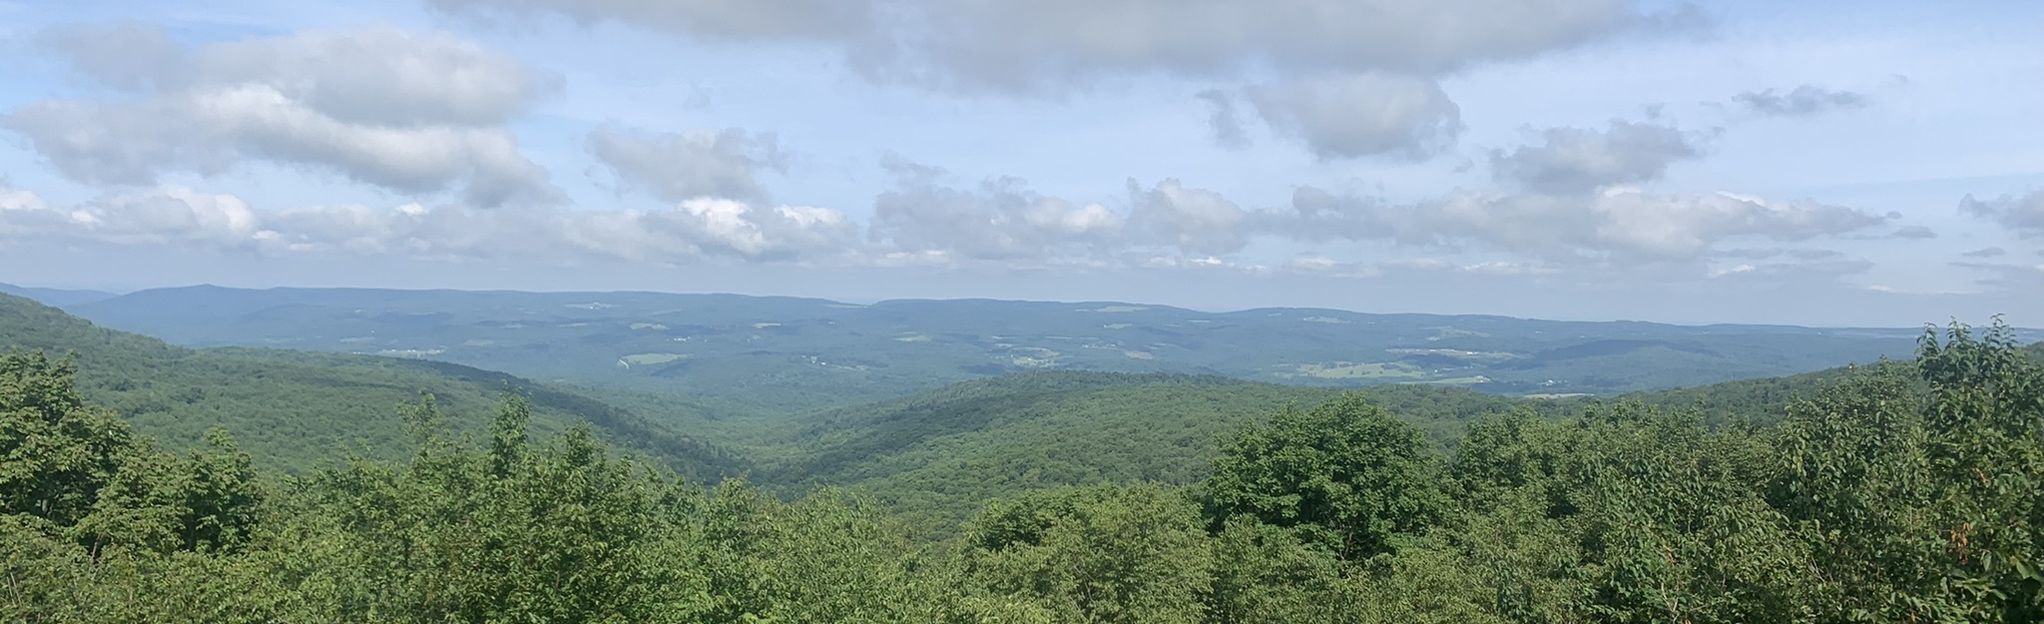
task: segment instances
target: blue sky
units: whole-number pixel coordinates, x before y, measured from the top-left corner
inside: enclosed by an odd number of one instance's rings
[[[312,3],[0,3],[0,232],[0,282],[117,289],[186,284],[720,291],[842,298],[965,297],[1132,300],[1221,309],[1282,305],[1596,319],[1894,325],[2003,313],[2025,325],[2044,304],[2044,160],[2044,8],[2031,2],[1634,4],[1617,0],[1556,0],[1535,11],[1503,0],[1230,3],[1160,1],[454,0]]]

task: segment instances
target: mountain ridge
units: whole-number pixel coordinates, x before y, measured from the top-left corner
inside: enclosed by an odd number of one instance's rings
[[[715,398],[770,412],[797,412],[905,396],[963,380],[1038,370],[1211,374],[1275,383],[1354,387],[1417,382],[1465,385],[1496,394],[1620,394],[1636,391],[1796,373],[1907,354],[1921,328],[1831,328],[1730,324],[1691,326],[1643,322],[1545,321],[1490,315],[1375,314],[1318,308],[1259,308],[1221,313],[1117,301],[1057,302],[986,299],[895,299],[860,305],[815,298],[647,292],[551,292],[304,288],[254,289],[198,286],[140,291],[68,308],[84,318],[192,346],[267,346],[448,361],[548,381]]]
[[[19,296],[0,295],[0,349],[40,352],[77,361],[80,388],[90,400],[113,409],[142,431],[174,446],[198,446],[207,428],[225,428],[268,468],[299,472],[338,460],[348,452],[391,458],[407,444],[395,408],[430,391],[456,431],[478,433],[502,393],[516,391],[534,404],[537,430],[555,433],[582,421],[617,443],[686,474],[709,480],[745,469],[737,456],[604,402],[503,373],[443,362],[257,348],[189,349],[143,335],[109,329]]]
[[[304,293],[323,292],[392,294],[438,294],[577,296],[627,295],[634,296],[722,298],[817,303],[839,306],[866,307],[907,304],[948,303],[1034,304],[1061,306],[1127,306],[1203,315],[1247,315],[1274,312],[1324,312],[1392,319],[1413,319],[1519,321],[1559,324],[1629,325],[1699,329],[1771,329],[1829,331],[1919,331],[1924,326],[1832,325],[1800,323],[1752,323],[1730,322],[1690,323],[1624,318],[1590,319],[1563,319],[1479,313],[1425,312],[1379,312],[1312,306],[1267,306],[1219,309],[1194,308],[1167,304],[1098,299],[1071,300],[985,297],[958,297],[952,298],[908,297],[881,299],[865,303],[822,297],[791,295],[765,295],[730,292],[686,292],[636,289],[618,290],[535,290],[499,289],[271,286],[267,287],[239,287],[205,283],[145,288],[124,292],[43,288],[0,283],[0,291],[33,299],[37,297],[7,290],[58,293],[75,293],[101,300],[175,291],[208,292]],[[2025,335],[2044,334],[2044,328],[2017,327]]]

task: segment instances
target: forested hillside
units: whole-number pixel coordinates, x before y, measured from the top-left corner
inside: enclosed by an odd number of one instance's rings
[[[1788,408],[1798,399],[1812,396],[1821,389],[1858,374],[1908,366],[1907,361],[1883,360],[1864,365],[1854,365],[1795,375],[1734,381],[1693,387],[1658,390],[1631,394],[1623,397],[1664,408],[1698,411],[1710,424],[1721,425],[1743,421],[1772,423],[1786,416]]]
[[[922,526],[949,527],[988,501],[1046,487],[1144,481],[1186,485],[1207,477],[1220,435],[1267,419],[1282,406],[1309,407],[1355,391],[1397,418],[1416,427],[1441,451],[1452,455],[1473,423],[1506,413],[1558,420],[1619,404],[1636,403],[1671,412],[1693,413],[1709,428],[1774,424],[1788,417],[1790,406],[1855,376],[1903,374],[1914,364],[1907,361],[1880,361],[1797,375],[1637,393],[1611,399],[1588,397],[1526,398],[1502,397],[1453,386],[1413,385],[1374,386],[1360,391],[1257,383],[1212,376],[1101,373],[1072,371],[1027,373],[960,383],[906,398],[772,420],[743,436],[761,466],[754,479],[792,493],[816,486],[838,486],[874,496],[875,501]],[[2044,342],[2020,350],[2044,362]]]
[[[524,393],[535,407],[534,431],[555,434],[578,422],[593,422],[597,435],[695,479],[709,480],[742,473],[774,492],[792,496],[819,487],[846,487],[934,534],[947,534],[985,502],[1041,488],[1146,481],[1183,486],[1208,477],[1220,435],[1266,419],[1283,406],[1316,406],[1345,392],[1339,388],[1271,384],[1211,376],[1044,370],[962,382],[896,399],[847,405],[817,412],[768,410],[664,393],[597,388],[569,391],[499,373],[428,360],[244,348],[183,349],[145,337],[99,328],[53,309],[12,298],[0,301],[0,337],[12,348],[77,354],[82,393],[173,448],[196,448],[213,426],[231,431],[261,466],[297,472],[356,453],[392,460],[405,440],[396,406],[431,393],[456,433],[479,434],[489,408],[507,389]],[[1369,387],[1364,394],[1399,419],[1414,425],[1443,453],[1452,453],[1472,421],[1520,411],[1550,418],[1577,415],[1598,400],[1586,397],[1513,399],[1454,386],[1402,384]],[[1640,393],[1621,400],[1698,413],[1710,425],[1778,422],[1794,400],[1866,370],[1841,368],[1800,375]]]
[[[1042,372],[965,382],[899,400],[839,409],[804,419],[783,445],[762,449],[783,459],[758,477],[771,484],[845,486],[875,495],[876,502],[948,526],[990,500],[1038,488],[1136,481],[1187,484],[1206,478],[1220,435],[1266,419],[1282,406],[1309,407],[1340,397],[1342,390],[1319,387],[1274,385],[1209,376],[1067,372]],[[1449,387],[1408,385],[1372,387],[1364,394],[1423,431],[1437,444],[1451,444],[1471,421],[1519,408],[1553,412],[1563,402],[1518,400]]]
[[[229,435],[215,435],[192,454],[167,454],[77,393],[70,369],[37,355],[0,355],[0,620],[27,621],[1165,622],[1388,622],[1451,623],[2038,622],[2044,610],[2044,370],[2000,327],[1978,335],[1958,327],[1923,344],[1914,363],[1847,371],[1791,403],[1778,423],[1709,428],[1700,414],[1623,401],[1559,418],[1520,412],[1483,416],[1446,452],[1419,427],[1356,395],[1294,409],[1276,405],[1217,439],[1204,480],[1182,487],[1147,480],[1030,490],[986,504],[942,543],[924,544],[882,509],[824,491],[784,503],[738,480],[707,488],[615,455],[585,429],[534,441],[530,405],[515,394],[495,410],[487,436],[461,439],[431,402],[407,409],[408,459],[354,461],[287,482],[261,477]],[[1112,392],[1113,380],[1045,378],[1034,384],[1079,393]],[[1205,379],[1148,379],[1198,398]],[[826,426],[815,438],[857,440]]]
[[[1796,375],[1734,381],[1700,386],[1640,392],[1621,396],[1620,400],[1633,400],[1668,409],[1696,411],[1714,426],[1747,422],[1768,424],[1784,418],[1796,400],[1813,396],[1821,390],[1857,375],[1868,374],[1892,374],[1916,365],[1908,360],[1885,360],[1856,364]],[[2015,349],[2018,353],[2036,362],[2044,362],[2044,341]]]
[[[492,406],[508,390],[528,395],[535,408],[534,429],[554,434],[586,421],[602,436],[686,474],[707,479],[744,470],[737,456],[599,400],[546,387],[506,374],[445,363],[406,359],[254,349],[185,349],[143,336],[105,329],[26,299],[0,294],[0,347],[76,358],[81,394],[173,448],[193,448],[202,444],[206,431],[218,427],[233,435],[261,467],[297,471],[340,461],[350,452],[385,459],[399,458],[405,441],[396,407],[416,400],[423,393],[432,395],[456,432],[481,433]]]

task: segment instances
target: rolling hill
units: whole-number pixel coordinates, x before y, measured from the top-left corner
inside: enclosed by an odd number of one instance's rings
[[[1497,394],[1502,384],[1387,383],[1383,378],[1322,368],[1319,376],[1255,375],[1256,366],[1200,359],[1239,347],[1246,362],[1338,346],[1302,344],[1293,332],[1351,331],[1350,344],[1408,339],[1462,349],[1454,354],[1385,347],[1442,375],[1469,373],[1449,361],[1500,348],[1523,354],[1485,361],[1482,375],[1572,367],[1599,371],[1621,389],[1673,378],[1717,379],[1738,376],[1707,365],[1730,354],[1773,362],[1734,370],[1809,366],[1812,372],[1627,393],[1623,397],[1672,408],[1701,410],[1711,421],[1770,420],[1788,403],[1850,373],[1848,369],[1816,365],[1816,353],[1875,350],[1906,356],[1919,330],[1820,330],[1752,326],[1697,328],[1630,323],[1560,323],[1484,317],[1342,316],[1279,327],[1267,311],[1221,314],[1100,304],[1000,302],[888,302],[862,307],[816,300],[707,295],[311,290],[261,291],[198,288],[148,291],[73,306],[120,324],[152,327],[195,344],[269,344],[329,352],[240,347],[185,348],[99,326],[22,299],[0,296],[0,346],[77,353],[87,394],[172,444],[192,444],[211,426],[225,426],[269,465],[294,471],[339,456],[341,449],[387,456],[404,445],[393,407],[427,390],[438,397],[458,427],[474,431],[505,387],[532,396],[543,432],[589,421],[607,438],[702,479],[749,470],[753,479],[787,493],[832,485],[866,492],[893,510],[944,528],[988,500],[1046,486],[1137,481],[1191,483],[1205,477],[1217,437],[1290,405],[1311,406],[1361,385],[1370,398],[1447,446],[1477,417],[1519,409],[1562,414],[1585,404],[1566,385],[1540,386],[1529,397]],[[1097,327],[1173,336],[1201,374],[1174,373],[1165,357],[1054,361],[1025,367],[987,364],[1010,345],[1078,337],[1020,331],[1069,331],[1073,313],[1131,319]],[[666,361],[625,355],[609,366],[590,367],[579,360],[644,348],[650,338],[697,350]],[[577,386],[532,381],[439,358],[539,371]],[[978,337],[973,326],[1002,326],[999,336]],[[1207,325],[1219,326],[1202,342],[1186,339]],[[1087,370],[1135,364],[1142,372]]]
[[[1739,421],[1766,423],[1783,418],[1790,403],[1800,398],[1807,398],[1826,387],[1859,373],[1875,373],[1888,368],[1914,366],[1911,358],[1903,358],[1839,367],[1793,375],[1732,381],[1701,386],[1665,389],[1628,394],[1620,399],[1632,399],[1663,408],[1697,410],[1710,422],[1720,424]],[[2017,352],[2044,363],[2044,341],[2019,347]]]
[[[842,486],[869,493],[888,508],[934,520],[914,524],[948,528],[988,500],[1049,486],[1138,481],[1193,483],[1206,476],[1220,436],[1290,406],[1310,407],[1339,396],[1345,389],[1271,384],[1210,376],[1053,371],[1025,373],[964,382],[900,399],[827,411],[786,429],[781,447],[766,449],[760,479],[797,490],[818,485]],[[1456,438],[1470,420],[1520,407],[1543,410],[1566,410],[1576,403],[1502,397],[1456,387],[1397,385],[1366,389],[1371,399],[1445,443]]]
[[[784,423],[770,438],[779,442],[754,449],[761,455],[761,479],[797,490],[817,486],[841,486],[869,492],[892,508],[934,522],[916,522],[924,526],[950,526],[984,502],[1043,487],[1137,481],[1192,483],[1206,477],[1220,437],[1288,407],[1308,408],[1353,390],[1260,383],[1215,376],[1048,371],[969,381],[899,399],[837,409]],[[1504,397],[1460,387],[1416,384],[1375,386],[1359,391],[1392,415],[1417,426],[1450,454],[1470,423],[1486,416],[1519,411],[1560,418],[1578,415],[1596,403],[1637,402],[1666,410],[1695,412],[1709,423],[1771,424],[1781,419],[1792,401],[1811,397],[1851,376],[1913,365],[1907,360],[1887,360],[1793,375],[1633,393],[1610,399],[1590,397]],[[2044,362],[2044,342],[2022,350]],[[1903,371],[1896,378],[1914,379],[1914,372]]]
[[[527,377],[721,398],[767,411],[796,412],[899,397],[958,381],[1039,370],[1207,374],[1274,383],[1351,387],[1401,383],[1460,384],[1495,394],[1610,394],[1799,373],[1909,353],[1919,329],[1820,328],[1750,325],[1681,326],[1635,322],[1560,322],[1499,317],[1356,313],[1336,310],[1276,308],[1219,313],[1128,303],[965,300],[900,300],[861,305],[817,299],[633,292],[563,293],[341,289],[239,289],[199,286],[148,290],[68,306],[67,310],[106,326],[153,335],[186,346],[254,346],[430,359],[500,370]]]
[[[601,401],[505,374],[442,362],[357,355],[240,348],[187,349],[144,336],[106,329],[27,299],[0,294],[0,349],[43,352],[76,358],[81,390],[91,402],[113,409],[141,431],[174,446],[196,446],[208,428],[223,427],[264,467],[295,472],[341,460],[348,451],[385,459],[402,453],[408,444],[395,407],[431,392],[456,431],[479,431],[505,390],[527,394],[534,407],[536,431],[559,431],[584,421],[614,443],[693,477],[708,479],[742,470],[742,460],[724,449],[673,431],[653,421]]]

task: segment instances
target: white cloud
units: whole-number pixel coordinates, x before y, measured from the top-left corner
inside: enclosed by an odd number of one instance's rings
[[[694,199],[683,203],[679,211],[644,213],[653,226],[694,242],[697,247],[708,255],[726,255],[755,260],[782,260],[799,258],[812,252],[825,255],[846,251],[856,238],[856,228],[842,212],[818,207],[784,206],[766,209],[724,199]]]
[[[1376,197],[1334,194],[1307,185],[1296,190],[1290,209],[1245,209],[1223,195],[1167,179],[1147,189],[1130,180],[1125,213],[1097,204],[1035,194],[1020,180],[1000,177],[969,191],[937,185],[938,170],[897,167],[908,173],[899,187],[878,198],[870,238],[888,251],[940,252],[953,259],[1050,261],[1068,264],[1150,262],[1155,258],[1229,257],[1261,237],[1304,243],[1386,241],[1458,252],[1504,254],[1484,261],[1488,270],[1501,271],[1560,265],[1696,264],[1714,256],[1791,257],[1803,264],[1837,261],[1838,252],[1818,249],[1769,250],[1765,255],[1727,245],[1740,242],[1796,242],[1850,234],[1886,224],[1890,218],[1851,208],[1804,201],[1779,201],[1729,193],[1655,193],[1627,187],[1609,187],[1599,192],[1562,194],[1460,191],[1420,202],[1394,203]]]
[[[117,195],[67,208],[51,207],[31,193],[0,188],[0,240],[65,242],[70,244],[145,245],[265,254],[310,253],[350,253],[460,260],[519,258],[569,262],[595,258],[664,263],[685,263],[720,258],[748,261],[806,261],[839,257],[857,252],[857,227],[844,213],[822,208],[798,206],[762,207],[725,199],[692,199],[670,208],[654,210],[594,210],[553,207],[510,207],[487,209],[456,205],[430,207],[414,203],[388,208],[347,205],[257,211],[235,196],[200,193],[182,187],[168,186]]]
[[[939,252],[948,257],[981,260],[1046,260],[1060,257],[1089,256],[1108,250],[1122,237],[1125,217],[1101,205],[1043,196],[1028,189],[1025,181],[1015,178],[993,178],[968,191],[940,185],[941,170],[902,163],[891,164],[899,179],[895,188],[880,194],[875,200],[871,238],[887,249],[912,253]]]
[[[303,165],[404,193],[425,194],[458,187],[471,204],[546,203],[559,198],[544,170],[522,155],[513,136],[499,125],[551,88],[550,83],[512,61],[450,36],[378,26],[182,47],[157,31],[135,28],[59,31],[45,37],[83,73],[126,93],[103,99],[44,100],[7,113],[0,124],[28,138],[32,146],[66,175],[85,182],[148,185],[173,170],[217,175],[251,159]]]
[[[1557,268],[1537,262],[1500,261],[1459,262],[1440,258],[1423,257],[1373,262],[1347,262],[1317,255],[1301,255],[1287,263],[1286,268],[1294,272],[1326,276],[1368,278],[1397,273],[1410,274],[1455,274],[1489,276],[1538,276],[1559,273]]]
[[[1766,259],[1785,255],[1810,266],[1838,262],[1835,251],[1726,247],[1733,242],[1804,241],[1884,225],[1889,219],[1849,208],[1805,202],[1782,202],[1725,193],[1652,193],[1621,187],[1570,195],[1458,192],[1430,200],[1403,204],[1300,187],[1289,209],[1246,209],[1218,193],[1168,178],[1147,188],[1129,180],[1125,207],[1038,194],[1017,178],[995,178],[966,189],[946,186],[940,170],[896,162],[897,187],[876,197],[871,224],[862,225],[840,211],[817,207],[772,205],[727,198],[695,197],[655,210],[521,206],[486,209],[463,204],[383,208],[349,205],[254,211],[237,198],[168,187],[118,195],[68,208],[52,207],[31,193],[0,188],[0,238],[251,250],[260,253],[356,253],[456,259],[527,258],[560,261],[600,258],[674,264],[717,258],[754,262],[822,261],[885,266],[975,263],[1012,267],[1257,266],[1240,254],[1259,238],[1300,243],[1385,241],[1440,250],[1455,258],[1341,266],[1351,273],[1453,267],[1462,273],[1545,275],[1561,267],[1696,266],[1716,258]]]
[[[1801,241],[1821,236],[1842,234],[1884,223],[1885,218],[1850,208],[1805,202],[1782,202],[1726,193],[1683,195],[1660,195],[1628,190],[1602,192],[1589,209],[1597,217],[1591,240],[1618,250],[1658,258],[1685,258],[1700,255],[1722,240],[1740,237],[1753,237],[1781,241]]]
[[[919,4],[893,38],[904,43],[907,69],[886,69],[950,88],[1027,92],[1089,84],[1102,76],[1156,73],[1197,76],[1229,76],[1256,69],[1275,69],[1284,74],[1386,71],[1432,75],[1486,60],[1524,57],[1582,43],[1641,23],[1638,13],[1624,0],[1564,0],[1532,4],[1510,0],[1356,0],[1280,0],[1250,3],[1227,0],[963,0]]]
[[[1029,189],[1025,181],[1010,177],[992,178],[968,190],[941,184],[942,170],[894,162],[898,186],[876,198],[870,237],[882,250],[919,253],[938,252],[951,259],[1077,265],[1137,264],[1230,254],[1241,250],[1257,231],[1249,213],[1214,191],[1188,187],[1172,178],[1145,189],[1132,179],[1127,185],[1128,210],[1115,210],[1101,203],[1046,196]]]
[[[1254,231],[1249,228],[1250,215],[1220,194],[1212,191],[1187,187],[1175,179],[1165,179],[1146,192],[1132,179],[1127,183],[1131,197],[1130,222],[1138,241],[1169,246],[1200,255],[1233,253],[1243,248]]]
[[[1294,235],[1309,239],[1393,240],[1408,244],[1451,247],[1467,245],[1558,260],[1585,261],[1686,261],[1700,258],[1721,243],[1742,238],[1794,241],[1847,233],[1884,223],[1886,218],[1855,209],[1805,202],[1781,202],[1727,193],[1651,193],[1629,188],[1612,188],[1589,196],[1459,192],[1434,200],[1401,206],[1366,197],[1341,196],[1304,186],[1294,194],[1293,212],[1275,222],[1291,226]]]
[[[714,197],[756,201],[765,199],[768,195],[757,179],[761,171],[785,171],[786,159],[774,134],[751,134],[739,129],[681,134],[671,133],[632,133],[609,128],[599,128],[590,134],[586,145],[589,152],[608,167],[623,181],[648,190],[661,199],[676,201],[699,197]]]
[[[879,83],[915,85],[939,91],[1055,97],[1143,75],[1241,80],[1250,76],[1277,82],[1248,91],[1261,116],[1282,133],[1300,139],[1322,159],[1386,154],[1418,160],[1451,143],[1460,129],[1457,110],[1433,79],[1479,63],[1528,58],[1633,31],[1664,29],[1673,23],[1694,21],[1694,11],[1676,10],[1677,20],[1646,12],[1629,0],[1276,0],[1261,2],[1229,0],[953,0],[938,2],[795,0],[428,0],[432,6],[472,16],[556,14],[581,23],[618,22],[708,42],[821,45],[839,52],[850,67]],[[1224,145],[1240,144],[1230,101],[1202,95],[1217,107],[1212,127]]]
[[[112,86],[139,91],[207,90],[248,85],[266,85],[283,96],[343,122],[401,126],[438,125],[493,125],[521,111],[533,100],[554,88],[554,80],[537,74],[516,61],[444,33],[410,31],[388,26],[369,26],[344,30],[316,30],[275,37],[245,39],[186,48],[157,29],[127,25],[98,28],[58,30],[45,34],[42,40],[66,56],[79,71]]]
[[[1280,0],[1253,3],[1230,0],[965,0],[897,3],[868,0],[428,0],[432,6],[469,15],[552,13],[586,23],[615,21],[705,41],[829,43],[876,80],[913,82],[952,90],[1036,93],[1086,86],[1103,77],[1155,73],[1189,76],[1233,76],[1256,70],[1275,70],[1282,74],[1386,71],[1433,76],[1485,61],[1526,57],[1583,43],[1631,29],[1654,26],[1656,21],[1625,0],[1556,0],[1534,3],[1511,0]]]
[[[1498,180],[1538,192],[1563,193],[1587,191],[1611,185],[1640,183],[1659,179],[1668,166],[1674,162],[1697,157],[1700,153],[1680,131],[1672,127],[1647,123],[1614,121],[1605,129],[1575,128],[1552,128],[1543,130],[1540,144],[1519,147],[1510,152],[1493,151],[1490,157],[1493,174]]]
[[[181,187],[166,187],[140,192],[118,194],[69,208],[52,207],[31,192],[0,188],[0,237],[15,239],[125,245],[165,245],[183,247],[251,248],[260,243],[257,217],[247,204],[233,196],[202,193]]]
[[[39,195],[29,191],[4,187],[0,187],[0,212],[9,211],[38,211],[47,210],[47,206]]]
[[[1246,88],[1246,97],[1273,131],[1298,140],[1322,160],[1376,156],[1419,161],[1452,147],[1463,128],[1459,108],[1432,79],[1379,73],[1363,73]]]

